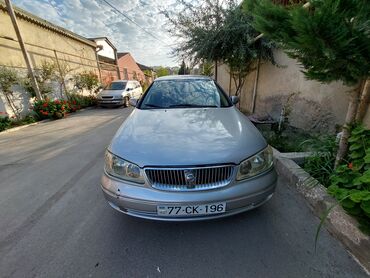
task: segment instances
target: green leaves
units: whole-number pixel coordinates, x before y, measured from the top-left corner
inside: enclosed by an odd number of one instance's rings
[[[255,19],[253,25],[259,31],[282,47],[289,56],[299,61],[304,67],[304,73],[307,78],[326,83],[339,80],[351,85],[355,84],[369,76],[370,68],[370,48],[369,23],[370,6],[367,0],[322,0],[310,1],[310,9],[302,8],[302,3],[292,4],[287,7],[275,4],[270,0],[246,0],[243,6]]]
[[[0,66],[0,91],[2,91],[4,93],[9,93],[11,90],[12,85],[16,84],[18,80],[18,75],[16,71],[10,68],[4,67],[5,66]]]
[[[352,129],[350,138],[349,139],[349,150],[348,161],[338,167],[332,175],[330,179],[331,184],[328,188],[328,193],[336,198],[347,212],[357,217],[361,223],[360,227],[366,231],[370,231],[370,130],[365,129],[363,126],[357,126]]]

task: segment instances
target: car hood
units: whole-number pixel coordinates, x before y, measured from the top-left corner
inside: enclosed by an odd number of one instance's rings
[[[150,166],[194,166],[232,163],[237,164],[261,150],[267,146],[266,142],[260,133],[248,119],[234,107],[225,108],[202,108],[180,109],[153,109],[147,110],[135,109],[118,130],[109,147],[112,153],[141,167]]]

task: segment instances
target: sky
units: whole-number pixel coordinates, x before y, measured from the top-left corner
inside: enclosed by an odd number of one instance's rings
[[[165,26],[168,24],[165,18],[160,12],[162,9],[171,10],[176,9],[176,0],[106,0],[123,13],[127,15],[139,25],[156,38],[154,38],[114,10],[102,0],[12,0],[13,4],[44,19],[85,37],[96,37],[105,36],[109,38],[120,52],[130,52],[134,57],[137,62],[150,66],[175,66],[180,63],[176,58],[171,55],[171,46],[176,43],[165,30]]]

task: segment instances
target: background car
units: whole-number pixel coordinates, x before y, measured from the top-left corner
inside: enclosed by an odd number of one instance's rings
[[[119,106],[124,105],[125,107],[129,106],[129,102],[130,98],[134,98],[138,99],[142,95],[143,91],[141,86],[139,82],[135,80],[117,80],[109,84],[105,89],[98,93],[97,97],[99,106]]]
[[[156,79],[136,105],[134,98],[131,101],[136,107],[117,132],[106,152],[104,173],[101,182],[103,193],[111,206],[121,212],[134,216],[150,219],[174,221],[201,220],[228,216],[258,207],[268,201],[274,193],[277,177],[273,163],[272,149],[252,123],[234,105],[238,100],[237,96],[229,98],[212,78],[197,76],[170,76]]]

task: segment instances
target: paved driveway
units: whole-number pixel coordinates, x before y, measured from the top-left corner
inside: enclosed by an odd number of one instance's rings
[[[0,277],[285,277],[367,277],[339,243],[325,231],[321,235],[316,254],[314,250],[314,236],[318,221],[310,212],[302,199],[280,180],[276,195],[271,201],[261,208],[233,217],[215,221],[192,223],[159,223],[134,219],[114,211],[107,205],[99,188],[99,181],[102,170],[104,150],[118,127],[129,114],[132,109],[94,109],[76,114],[66,119],[25,128],[16,132],[0,135]]]

